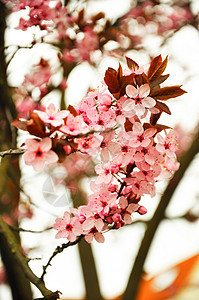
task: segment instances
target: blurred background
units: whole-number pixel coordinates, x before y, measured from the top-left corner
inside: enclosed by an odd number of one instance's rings
[[[6,70],[4,76],[4,86],[9,89],[15,109],[11,119],[17,116],[27,117],[28,111],[51,102],[62,109],[69,104],[76,104],[85,96],[89,89],[97,87],[103,79],[107,67],[118,68],[119,61],[125,67],[125,56],[130,57],[142,66],[147,66],[154,56],[161,54],[164,59],[168,54],[169,62],[165,74],[170,74],[166,85],[182,85],[187,94],[167,102],[172,114],[161,116],[161,122],[175,128],[179,137],[179,159],[183,159],[198,131],[199,105],[198,91],[199,77],[199,4],[198,0],[166,1],[98,0],[78,1],[62,1],[68,9],[54,19],[39,20],[35,25],[28,24],[32,9],[27,0],[25,9],[16,10],[20,1],[0,1],[1,23],[6,20],[5,28],[1,30],[6,40],[1,40],[1,61],[5,58]],[[43,231],[40,233],[20,232],[21,244],[30,261],[29,265],[39,278],[42,273],[42,266],[46,264],[54,249],[64,241],[55,240],[55,232],[51,228],[56,217],[60,217],[73,203],[77,204],[80,198],[83,203],[89,193],[89,182],[94,178],[93,163],[89,158],[85,162],[82,157],[74,158],[69,156],[63,163],[39,173],[34,172],[31,167],[25,166],[23,160],[9,162],[7,167],[1,163],[1,183],[0,190],[2,215],[11,223],[28,230]],[[157,227],[151,242],[143,256],[143,274],[136,297],[127,299],[145,300],[178,299],[199,299],[199,262],[198,258],[199,248],[199,180],[198,155],[194,155],[179,184],[174,181],[171,186],[174,193],[169,201],[163,218],[156,219]],[[58,290],[62,292],[61,299],[87,299],[121,299],[128,284],[132,268],[140,249],[141,242],[146,236],[147,230],[162,197],[168,197],[166,188],[169,183],[165,181],[157,186],[157,195],[153,198],[146,196],[141,199],[141,204],[147,207],[148,212],[145,216],[135,217],[133,223],[117,231],[110,231],[105,234],[105,244],[99,244],[94,241],[90,246],[83,244],[70,247],[55,257],[45,276],[46,287],[54,291]],[[0,299],[10,300],[15,299],[8,283],[2,257],[0,275]],[[19,148],[29,135],[19,130],[16,136],[16,142]],[[6,106],[2,101],[1,114],[1,125],[5,130],[4,109],[12,112],[10,103]],[[1,134],[1,150],[9,149],[8,135]],[[42,297],[37,288],[32,285],[33,298]],[[69,20],[71,16],[79,17],[76,26],[71,26]],[[55,1],[46,1],[46,5],[55,10]],[[17,179],[8,174],[11,164]],[[4,255],[2,240],[0,242],[2,256]],[[92,284],[95,288],[96,295],[92,294]],[[33,75],[38,78],[37,82],[33,82]],[[48,30],[42,26],[50,24]],[[58,26],[63,21],[64,27]]]

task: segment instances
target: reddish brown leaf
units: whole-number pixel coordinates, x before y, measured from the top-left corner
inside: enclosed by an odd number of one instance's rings
[[[120,87],[119,80],[118,81],[117,76],[108,70],[107,70],[105,74],[104,80],[108,87],[109,91],[113,94],[113,93],[117,93],[119,91]]]
[[[161,64],[156,70],[149,78],[149,81],[152,82],[158,79],[162,74],[166,68],[168,60],[168,55],[163,62]]]
[[[67,108],[67,109],[75,118],[78,114],[77,111],[75,109],[72,105],[69,105]]]
[[[168,99],[177,97],[182,95],[187,92],[182,89],[181,90],[181,86],[172,86],[170,87],[166,87],[158,89],[154,91],[150,94],[150,97],[153,97],[155,99],[164,100],[168,100]]]
[[[137,85],[140,86],[147,83],[148,85],[149,83],[149,81],[145,73],[143,73],[139,75],[135,75],[135,80]]]
[[[120,80],[122,76],[122,68],[120,62],[119,65],[117,72],[117,77],[119,81],[120,81]]]
[[[162,75],[157,79],[152,82],[150,82],[150,86],[152,90],[153,91],[156,86],[157,88],[155,89],[159,88],[159,85],[165,81],[170,75],[168,74],[166,75]]]
[[[161,112],[164,112],[170,115],[171,115],[171,112],[168,106],[164,103],[157,101],[156,102],[156,106],[154,107],[158,108]]]
[[[16,119],[12,121],[11,125],[15,126],[17,128],[22,130],[27,131],[27,121],[25,120],[23,121],[19,119]]]
[[[156,127],[158,131],[158,132],[162,132],[161,131],[166,129],[170,129],[171,127],[164,125],[160,124],[156,124],[155,128]]]
[[[154,126],[155,126],[157,122],[161,115],[161,112],[157,114],[151,114],[150,121],[150,123]]]
[[[162,62],[162,58],[160,54],[159,56],[157,56],[154,58],[153,59],[150,64],[150,65],[147,75],[149,79],[153,76],[153,75],[158,69],[161,66]]]
[[[105,17],[105,14],[101,12],[99,12],[99,13],[95,15],[91,18],[94,23],[99,20]]]
[[[126,132],[131,131],[132,131],[133,124],[132,124],[128,118],[127,117],[124,125],[124,127]]]
[[[138,69],[139,67],[139,66],[135,61],[128,57],[125,57],[127,62],[128,67],[131,69]]]
[[[122,76],[121,81],[121,89],[125,94],[125,89],[128,84],[133,85],[134,79],[134,75],[133,73],[131,74],[126,76]]]
[[[41,138],[43,138],[49,135],[50,134],[46,134],[44,130],[43,132],[39,126],[37,126],[37,125],[33,119],[32,119],[28,121],[27,127],[27,131],[31,134]]]

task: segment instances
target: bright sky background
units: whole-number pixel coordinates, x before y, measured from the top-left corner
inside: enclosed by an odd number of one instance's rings
[[[170,125],[180,124],[184,129],[191,130],[196,126],[199,118],[199,100],[198,95],[199,73],[199,37],[198,32],[190,27],[187,27],[177,33],[161,51],[163,58],[168,54],[170,59],[167,70],[171,75],[166,84],[183,84],[183,88],[189,93],[179,99],[168,101],[169,107],[174,115],[162,117],[162,123],[166,122]],[[144,233],[143,225],[132,225],[119,230],[110,232],[105,235],[105,244],[92,243],[102,292],[105,297],[111,297],[119,295],[125,287],[140,242]],[[199,252],[199,222],[192,224],[177,220],[164,221],[159,228],[149,254],[146,264],[146,271],[154,274],[194,254]],[[45,278],[47,287],[52,290],[60,290],[65,298],[84,297],[84,287],[77,249],[76,246],[67,249],[56,257],[49,268]],[[24,162],[20,161],[24,171],[24,176],[22,182],[26,183],[25,188],[33,201],[42,207],[44,211],[35,208],[35,217],[31,220],[25,220],[21,223],[24,228],[38,230],[47,225],[52,226],[55,216],[63,216],[64,209],[52,206],[46,202],[42,195],[42,185],[45,180],[44,174],[37,174],[29,167],[24,168]],[[177,190],[168,209],[168,214],[174,216],[182,214],[196,202],[196,196],[199,192],[198,182],[199,177],[198,161],[189,168],[183,181]],[[93,87],[98,85],[103,78],[104,71],[110,66],[117,67],[117,63],[112,59],[106,59],[101,64],[97,74],[85,64],[77,68],[70,76],[69,83],[68,97],[73,103],[79,101],[87,89],[86,85],[92,82]],[[42,235],[23,233],[22,240],[25,248],[40,247],[31,253],[33,257],[42,257],[42,261],[33,261],[30,265],[38,276],[42,273],[41,265],[46,263],[56,246],[64,241],[54,239],[55,231],[49,231]],[[22,51],[15,59],[10,69],[14,71],[10,80],[15,86],[22,82],[24,73],[29,65],[33,63],[38,49],[34,52]],[[94,1],[91,9],[98,11],[104,7],[105,11],[112,17],[127,10],[129,1],[123,1],[114,0],[110,1]],[[22,33],[10,30],[7,35],[7,44],[24,43],[29,37],[29,33]],[[158,186],[158,196],[152,199],[146,197],[141,201],[147,208],[149,212],[143,219],[149,218],[153,213],[163,188]],[[148,64],[148,59],[144,53],[138,53],[131,51],[128,56],[137,61],[141,65]],[[151,52],[154,56],[159,54],[159,40],[149,38],[147,42]],[[0,287],[0,298],[10,300],[9,292],[4,287]],[[86,83],[82,79],[82,75],[86,71]],[[35,297],[39,297],[40,293],[35,289]],[[19,144],[25,140],[23,135],[19,140]],[[73,83],[77,77],[81,78],[77,83]],[[49,100],[57,102],[51,95]],[[46,56],[54,54],[49,52]],[[16,19],[11,21],[17,23]]]

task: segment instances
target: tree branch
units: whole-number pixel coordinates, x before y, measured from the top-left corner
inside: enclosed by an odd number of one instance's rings
[[[44,266],[43,267],[43,272],[40,278],[40,281],[43,282],[44,282],[44,277],[47,271],[46,271],[47,269],[51,264],[52,259],[58,254],[64,251],[64,249],[68,248],[70,246],[77,245],[75,244],[79,243],[83,236],[82,234],[81,236],[77,238],[74,242],[70,242],[62,244],[61,246],[57,246],[53,253],[49,259],[46,265]]]
[[[8,149],[10,150],[1,151],[0,153],[0,157],[3,157],[7,155],[16,155],[23,154],[25,151],[25,149]]]
[[[31,282],[38,288],[44,297],[44,299],[55,300],[59,299],[59,291],[53,292],[47,289],[42,281],[33,273],[28,264],[29,260],[22,253],[20,249],[20,247],[16,240],[14,235],[10,229],[8,224],[3,220],[2,216],[0,216],[0,225],[1,233],[5,238],[13,255],[13,256],[22,269],[25,275],[28,279]]]

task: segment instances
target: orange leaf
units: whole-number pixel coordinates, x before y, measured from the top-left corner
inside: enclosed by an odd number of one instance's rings
[[[170,87],[166,87],[158,89],[154,91],[150,94],[150,97],[153,97],[155,99],[164,100],[168,100],[168,99],[177,97],[182,95],[187,92],[182,89],[181,90],[181,86],[172,86]]]

